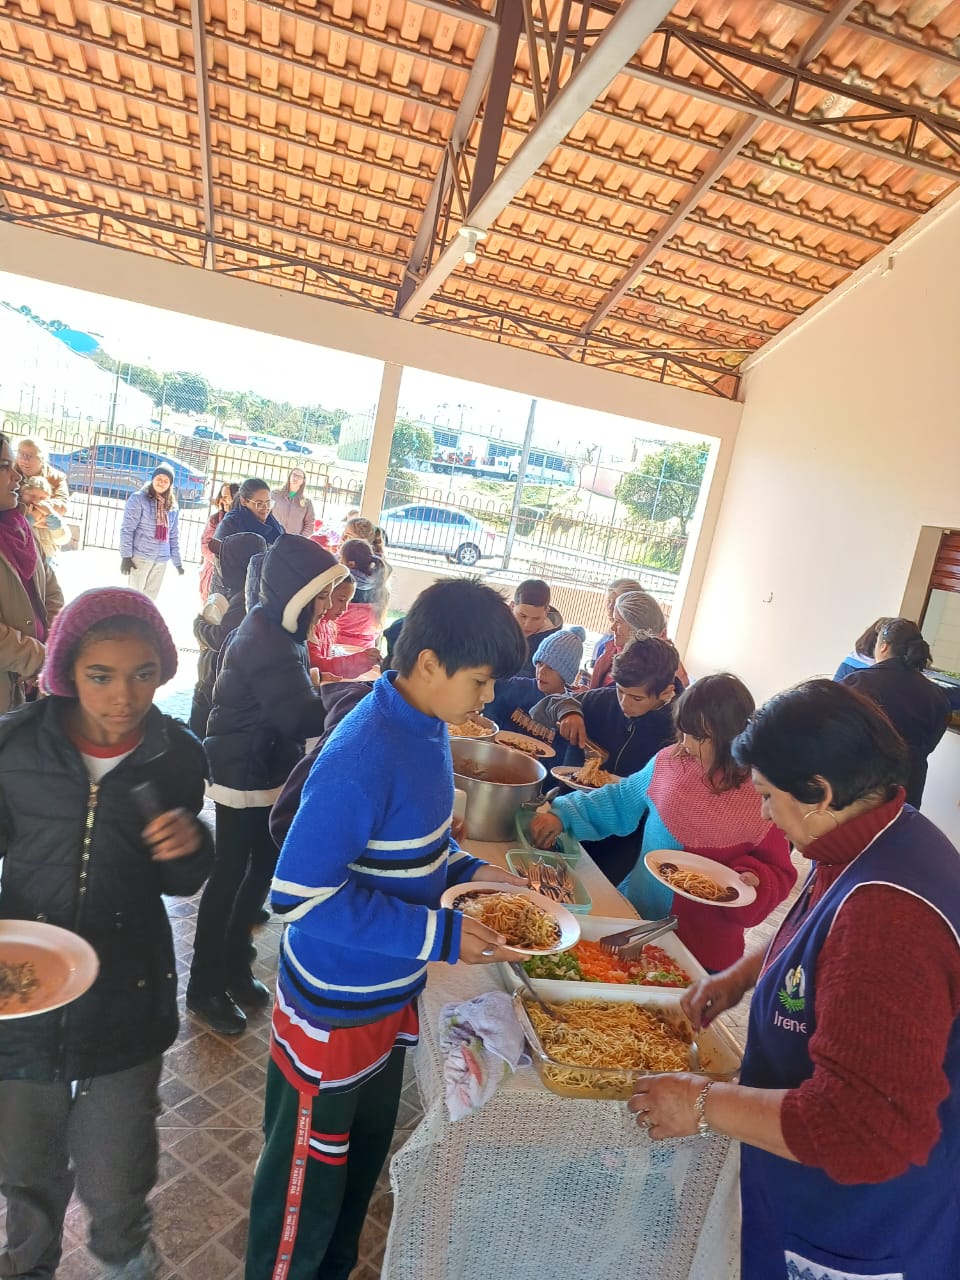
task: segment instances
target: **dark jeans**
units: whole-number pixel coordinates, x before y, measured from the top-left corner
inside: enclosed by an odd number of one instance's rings
[[[216,844],[214,866],[203,892],[199,907],[189,988],[192,995],[206,996],[222,993],[232,979],[249,973],[248,950],[250,933],[270,886],[278,855],[268,829],[270,807],[234,808],[216,803]]]
[[[0,1251],[0,1276],[43,1280],[54,1275],[59,1260],[64,1217],[74,1186],[90,1215],[89,1248],[105,1264],[121,1265],[139,1253],[149,1239],[151,1220],[146,1198],[156,1182],[158,1147],[155,1121],[159,1110],[157,1091],[163,1057],[158,1056],[134,1068],[80,1082],[75,1093],[69,1083],[0,1082],[0,1188],[7,1203],[7,1247]]]

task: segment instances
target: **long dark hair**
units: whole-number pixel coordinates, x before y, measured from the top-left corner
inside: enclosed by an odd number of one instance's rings
[[[250,502],[253,498],[254,494],[264,489],[269,493],[269,485],[263,480],[259,478],[248,478],[240,484],[231,508],[232,512],[240,511],[242,504],[240,500]]]
[[[217,492],[212,500],[214,508],[211,519],[215,528],[220,523],[227,513],[220,506],[223,487],[227,488],[230,494],[231,499],[229,510],[233,511],[240,486],[235,482],[220,482],[217,486]]]
[[[887,617],[880,617],[873,623],[857,638],[854,647],[856,653],[867,658],[873,658],[878,637],[880,631],[891,619]]]
[[[933,656],[930,647],[916,623],[905,618],[897,617],[885,620],[878,633],[877,644],[883,643],[889,646],[892,657],[909,669],[921,671],[930,665]]]
[[[699,740],[710,738],[715,759],[708,782],[717,793],[736,789],[744,783],[749,775],[749,769],[735,761],[732,751],[733,742],[743,731],[755,709],[754,699],[744,684],[729,672],[702,677],[687,688],[674,704],[674,720],[679,734],[688,734]]]

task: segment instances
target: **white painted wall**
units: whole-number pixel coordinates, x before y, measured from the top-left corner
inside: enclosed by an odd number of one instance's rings
[[[745,404],[687,651],[687,666],[696,673],[727,668],[742,676],[758,699],[812,674],[830,674],[866,625],[879,615],[898,613],[921,525],[960,526],[960,203],[956,203],[898,251],[891,272],[875,267],[851,290],[757,358],[745,381]],[[933,763],[923,809],[960,844],[960,738],[949,734]]]

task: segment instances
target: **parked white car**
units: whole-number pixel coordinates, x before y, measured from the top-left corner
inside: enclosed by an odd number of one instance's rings
[[[389,546],[445,555],[450,560],[467,567],[475,565],[481,559],[492,555],[496,536],[495,531],[463,512],[450,508],[419,503],[413,503],[383,511],[380,523]]]

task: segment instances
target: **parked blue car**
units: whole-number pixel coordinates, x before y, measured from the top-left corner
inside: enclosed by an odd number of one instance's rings
[[[197,425],[193,432],[194,438],[208,440],[214,442],[227,442],[227,436],[222,432],[212,427],[201,425]]]
[[[112,498],[125,499],[149,482],[157,466],[162,463],[168,465],[174,472],[174,487],[181,507],[204,507],[207,502],[207,480],[203,473],[172,457],[147,449],[127,445],[105,444],[99,446],[82,448],[66,454],[51,453],[47,456],[50,463],[65,473],[70,490]]]

